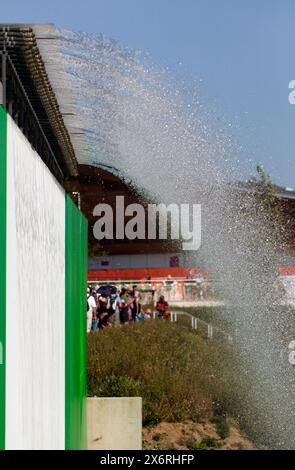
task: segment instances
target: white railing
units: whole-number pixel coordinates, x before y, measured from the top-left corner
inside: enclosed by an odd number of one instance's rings
[[[171,322],[178,322],[180,316],[181,317],[186,317],[190,319],[190,326],[192,330],[198,330],[200,326],[203,326],[206,332],[208,339],[213,339],[213,338],[217,333],[222,335],[227,338],[227,340],[231,343],[233,340],[232,336],[223,330],[206,322],[203,320],[187,312],[181,311],[171,311],[170,314],[170,318]]]

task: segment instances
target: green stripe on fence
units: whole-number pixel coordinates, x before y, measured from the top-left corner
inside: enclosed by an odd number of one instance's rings
[[[86,448],[86,405],[85,401],[86,397],[86,296],[87,274],[87,222],[85,218],[68,195],[66,195],[66,235],[65,240],[66,244],[65,248],[66,264],[66,286],[65,359],[66,375],[65,392],[65,449],[81,449]]]

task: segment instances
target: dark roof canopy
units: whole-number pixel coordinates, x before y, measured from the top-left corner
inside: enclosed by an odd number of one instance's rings
[[[0,24],[0,51],[2,58],[0,65],[1,71],[0,79],[2,83],[2,103],[22,130],[31,143],[54,174],[61,181],[68,176],[78,176],[77,163],[72,143],[56,97],[49,80],[45,66],[38,45],[33,25],[11,24]],[[50,41],[50,37],[41,38]]]

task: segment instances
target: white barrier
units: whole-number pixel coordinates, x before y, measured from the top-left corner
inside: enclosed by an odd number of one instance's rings
[[[187,312],[181,311],[171,311],[170,314],[170,318],[171,322],[176,322],[178,321],[178,317],[186,317],[190,319],[191,320],[190,325],[190,326],[192,330],[196,330],[198,329],[198,325],[203,325],[207,331],[207,335],[208,339],[213,339],[214,335],[214,331],[219,334],[224,335],[222,336],[226,337],[229,342],[232,342],[232,336],[230,335],[226,332],[219,328],[215,327],[214,326],[214,330],[212,325],[191,314]]]
[[[78,449],[86,446],[86,302],[86,265],[87,221],[38,155],[11,117],[0,106],[0,308],[0,449],[32,450],[39,449]]]

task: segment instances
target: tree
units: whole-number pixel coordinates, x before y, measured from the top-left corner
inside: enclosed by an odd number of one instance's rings
[[[258,164],[256,167],[257,176],[252,177],[247,181],[246,185],[251,191],[251,196],[253,197],[255,210],[258,214],[265,222],[264,227],[267,233],[267,236],[272,238],[276,244],[279,242],[283,245],[285,236],[285,225],[283,205],[282,202],[276,194],[276,189],[270,177],[265,172],[262,165]]]

